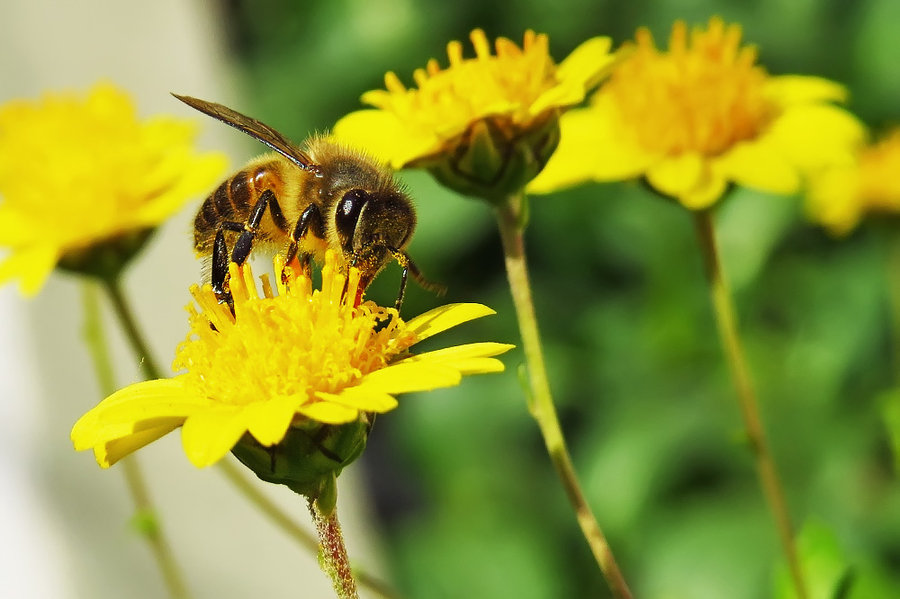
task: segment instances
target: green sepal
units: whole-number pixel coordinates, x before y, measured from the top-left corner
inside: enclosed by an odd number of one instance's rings
[[[147,228],[127,232],[96,242],[87,247],[68,250],[59,261],[57,267],[63,270],[108,281],[115,280],[129,263],[143,248],[155,232],[157,228]]]
[[[511,195],[519,193],[544,167],[560,141],[559,113],[553,110],[523,133],[517,136],[509,132],[518,130],[510,124],[488,118],[478,121],[454,144],[457,149],[450,155],[441,155],[439,159],[427,159],[413,165],[426,168],[441,184],[462,194],[480,198],[494,204],[502,202]]]
[[[371,425],[370,417],[362,412],[360,418],[355,422],[339,425],[329,425],[307,420],[293,425],[280,443],[270,447],[263,446],[250,435],[246,433],[232,450],[236,458],[263,480],[270,483],[286,485],[294,491],[310,499],[326,503],[334,501],[334,480],[345,467],[357,459],[364,450]]]

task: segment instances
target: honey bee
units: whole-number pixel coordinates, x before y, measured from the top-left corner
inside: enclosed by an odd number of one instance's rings
[[[326,249],[332,248],[343,258],[343,268],[356,267],[361,272],[357,303],[368,285],[389,262],[396,260],[402,267],[401,283],[395,306],[399,312],[409,274],[422,287],[437,293],[443,293],[443,287],[427,281],[406,252],[416,225],[416,216],[412,202],[389,168],[360,152],[332,142],[321,136],[313,136],[306,140],[302,149],[265,124],[222,105],[182,95],[172,94],[184,103],[249,135],[275,150],[251,161],[242,169],[225,181],[204,201],[194,221],[194,246],[197,253],[211,258],[211,284],[219,301],[232,304],[228,286],[228,262],[244,263],[253,248],[284,252],[285,264],[299,264],[308,271],[311,259],[323,260]],[[235,240],[229,253],[226,235]]]

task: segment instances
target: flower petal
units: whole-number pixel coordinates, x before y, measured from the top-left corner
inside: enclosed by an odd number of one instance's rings
[[[301,406],[297,411],[301,414],[313,420],[327,424],[343,424],[355,421],[359,416],[359,410],[328,401],[318,401]]]
[[[0,265],[0,285],[15,277],[20,278],[19,288],[21,293],[28,298],[38,292],[55,266],[60,256],[58,249],[47,245],[36,245],[24,249],[14,250]]]
[[[140,431],[123,437],[112,439],[94,447],[94,455],[99,465],[103,468],[108,468],[124,457],[167,434],[182,424],[183,419],[173,419],[166,424]]]
[[[497,313],[493,310],[484,305],[473,303],[456,303],[438,307],[414,318],[406,323],[406,331],[415,334],[416,338],[420,341],[463,323],[479,318]]]
[[[331,138],[336,142],[361,150],[379,160],[386,162],[396,169],[402,168],[412,161],[435,152],[440,148],[440,141],[436,135],[418,131],[406,126],[394,113],[380,110],[367,109],[350,113],[339,120],[334,126]]]
[[[569,111],[560,118],[560,143],[546,166],[528,186],[528,193],[544,194],[579,184],[589,180],[612,181],[637,177],[647,169],[654,160],[654,156],[638,146],[620,128],[614,108],[609,98],[604,98],[601,93],[594,105],[589,108]]]
[[[204,467],[215,463],[227,454],[240,439],[247,430],[247,426],[244,410],[238,407],[226,406],[211,407],[186,419],[182,428],[182,442],[184,450],[190,461],[197,467]]]
[[[604,78],[609,69],[615,61],[615,55],[610,53],[613,41],[608,37],[595,37],[585,41],[572,51],[559,65],[556,72],[557,80],[574,83],[585,89],[591,88]]]
[[[796,193],[800,185],[800,177],[797,168],[771,143],[766,142],[766,138],[739,144],[715,161],[716,169],[726,178],[740,185],[773,193],[788,194]]]
[[[298,401],[296,397],[287,397],[283,398],[274,398],[246,406],[244,410],[244,416],[248,432],[261,444],[265,446],[271,446],[280,442],[284,437],[297,411]]]
[[[691,152],[676,156],[665,158],[650,168],[646,175],[649,182],[652,186],[667,195],[678,198],[698,187],[703,176],[704,166],[703,160],[699,154]]]
[[[191,393],[184,387],[179,376],[173,379],[164,379],[139,382],[122,389],[105,399],[79,419],[72,428],[71,438],[77,450],[83,450],[108,441],[145,428],[144,423],[150,423],[151,427],[160,426],[160,419],[183,419],[210,404],[208,400]]]
[[[365,376],[359,381],[357,386],[360,391],[376,391],[388,394],[395,394],[428,390],[457,385],[461,380],[462,376],[459,371],[446,365],[426,362],[408,362],[404,361],[370,373]]]
[[[863,144],[867,134],[864,125],[852,114],[838,107],[830,105],[808,105],[789,108],[773,123],[766,134],[768,138],[767,142],[777,146],[785,158],[805,172],[831,165],[852,163],[856,151]]]
[[[359,387],[349,387],[336,394],[321,392],[317,392],[316,396],[325,401],[337,403],[350,408],[361,411],[384,413],[396,408],[398,404],[396,398],[389,394]]]
[[[847,91],[845,87],[835,82],[822,78],[812,76],[792,75],[770,77],[765,86],[766,94],[780,105],[785,106],[797,104],[810,104],[820,102],[845,102],[847,98]]]

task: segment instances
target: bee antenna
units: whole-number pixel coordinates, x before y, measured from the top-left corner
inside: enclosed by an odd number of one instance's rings
[[[407,253],[402,250],[388,246],[384,246],[391,252],[393,256],[402,267],[402,274],[400,288],[395,305],[396,310],[399,312],[403,301],[408,275],[412,274],[413,279],[423,288],[439,296],[446,293],[446,287],[440,284],[431,282],[426,279]]]

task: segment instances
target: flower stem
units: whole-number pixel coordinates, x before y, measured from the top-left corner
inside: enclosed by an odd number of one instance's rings
[[[124,296],[119,277],[114,277],[101,279],[115,312],[138,361],[143,374],[146,379],[162,379],[162,372],[154,360],[148,345],[137,324],[129,305]]]
[[[189,597],[181,572],[163,533],[150,498],[142,471],[136,456],[129,456],[121,461],[129,492],[135,505],[134,521],[141,535],[145,538],[153,553],[163,576],[171,597],[175,599],[185,599]],[[108,349],[103,332],[97,295],[93,286],[86,283],[82,293],[85,315],[83,334],[93,360],[101,392],[106,397],[115,391],[113,371]]]
[[[579,483],[567,448],[550,391],[532,299],[524,246],[524,221],[523,214],[525,198],[522,194],[512,196],[497,208],[497,217],[505,258],[506,268],[523,344],[530,385],[529,410],[537,422],[552,462],[572,504],[579,524],[594,556],[614,596],[618,599],[629,599],[632,595],[619,568],[609,545],[587,502]]]
[[[732,297],[722,267],[711,212],[707,210],[694,213],[695,228],[703,258],[718,330],[736,388],[741,412],[750,446],[754,455],[763,491],[774,518],[796,591],[798,599],[804,599],[808,596],[796,547],[788,509],[773,457],[767,441],[761,420],[757,401],[739,335]]]
[[[337,516],[337,510],[333,509],[331,514],[326,515],[321,512],[315,500],[309,500],[309,508],[319,537],[320,559],[320,564],[324,572],[331,578],[335,592],[339,599],[358,599],[356,584],[350,565],[349,560]]]
[[[295,522],[282,510],[255,487],[250,482],[231,461],[224,459],[219,461],[217,465],[230,482],[241,491],[243,495],[263,513],[278,525],[301,545],[315,553],[319,548],[319,543],[314,536]],[[384,599],[392,599],[398,596],[385,583],[362,569],[354,567],[353,572],[361,586],[365,587]]]

